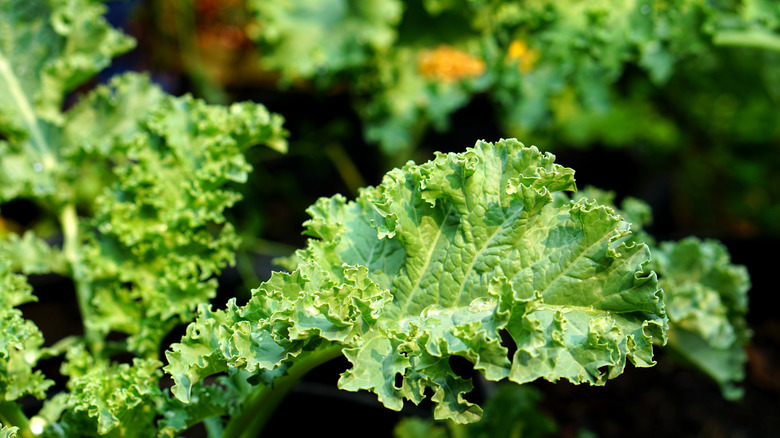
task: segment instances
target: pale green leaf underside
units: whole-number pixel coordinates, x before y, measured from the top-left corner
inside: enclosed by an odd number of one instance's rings
[[[491,380],[509,379],[521,384],[540,378],[599,384],[621,373],[628,358],[637,366],[652,365],[652,338],[663,341],[666,319],[655,275],[644,267],[650,254],[643,244],[627,244],[629,226],[610,209],[585,202],[553,204],[553,192],[574,189],[573,171],[554,164],[554,157],[510,139],[492,144],[483,142],[461,154],[441,154],[423,166],[410,163],[387,174],[380,186],[364,189],[354,203],[339,197],[319,200],[310,210],[307,233],[315,238],[296,256],[302,263],[293,274],[279,274],[258,289],[247,306],[203,314],[169,358],[178,398],[187,400],[188,386],[210,373],[252,364],[253,370],[274,370],[302,351],[301,343],[320,338],[339,346],[353,365],[339,380],[341,389],[374,391],[387,407],[400,410],[405,399],[420,403],[427,387],[432,389],[436,417],[469,423],[478,419],[482,410],[463,399],[472,383],[457,376],[448,365],[450,355],[464,356]],[[244,318],[256,327],[243,335],[254,334],[258,351],[269,351],[271,341],[277,347],[273,364],[259,364],[261,358],[236,355],[235,329],[219,323],[229,313],[231,325]],[[511,358],[501,340],[502,331],[511,336],[518,349]]]
[[[751,335],[745,317],[748,307],[748,291],[751,286],[747,271],[744,266],[732,264],[726,248],[718,242],[690,237],[678,242],[663,242],[654,252],[654,265],[661,276],[660,283],[666,292],[667,308],[670,321],[669,346],[700,370],[715,380],[720,386],[724,396],[729,399],[739,399],[744,391],[736,384],[744,379],[747,356],[744,347]]]

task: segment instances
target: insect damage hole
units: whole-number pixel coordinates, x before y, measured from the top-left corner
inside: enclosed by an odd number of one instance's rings
[[[470,382],[474,385],[474,389],[463,394],[464,398],[471,403],[481,403],[484,399],[482,384],[484,379],[481,373],[474,369],[474,364],[464,357],[453,355],[448,358],[449,365],[452,371],[460,378]]]
[[[516,343],[510,333],[505,329],[499,331],[501,347],[502,346],[507,349],[507,358],[511,363],[518,348]]]
[[[401,390],[403,386],[403,382],[404,378],[403,374],[399,372],[397,372],[394,377],[394,383],[393,385],[396,390]]]

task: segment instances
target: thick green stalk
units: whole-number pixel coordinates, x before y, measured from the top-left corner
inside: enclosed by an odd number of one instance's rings
[[[722,31],[714,35],[713,41],[715,45],[723,46],[750,47],[769,50],[780,51],[780,37],[768,31],[751,30],[745,31]]]
[[[233,417],[229,422],[223,432],[222,438],[256,438],[287,394],[292,390],[305,374],[314,368],[341,355],[343,346],[332,346],[320,350],[316,350],[300,356],[295,359],[295,364],[289,369],[287,374],[274,382],[273,387],[259,386],[245,401],[241,413]]]
[[[35,436],[31,430],[29,425],[29,421],[17,403],[8,401],[0,402],[0,422],[5,425],[19,427],[17,434],[20,438],[32,438]]]
[[[83,265],[81,259],[79,225],[75,204],[69,203],[62,209],[60,217],[64,241],[63,246],[63,252],[70,269],[76,290],[77,299],[83,323],[85,338],[93,353],[97,355],[102,348],[102,342],[98,334],[94,329],[91,324],[94,319],[91,302],[92,294],[90,286],[85,276]]]

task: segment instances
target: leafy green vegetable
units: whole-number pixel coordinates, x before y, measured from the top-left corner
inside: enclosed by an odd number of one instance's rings
[[[0,426],[0,438],[15,438],[18,436],[17,433],[19,428],[17,427],[9,427],[2,425],[4,426]]]
[[[109,26],[102,17],[104,5],[93,1],[4,1],[0,2],[0,168],[0,202],[22,199],[36,203],[47,221],[55,223],[63,243],[56,244],[57,237],[29,230],[21,237],[11,232],[0,237],[0,270],[3,346],[0,363],[3,397],[0,408],[3,423],[18,426],[20,437],[32,436],[30,423],[14,401],[27,394],[42,400],[52,383],[34,368],[40,357],[65,354],[62,374],[68,377],[67,390],[47,400],[36,419],[36,428],[46,428],[47,434],[71,436],[149,436],[157,432],[156,420],[165,397],[159,387],[162,365],[157,359],[165,336],[177,325],[190,320],[195,307],[216,295],[216,275],[233,259],[239,240],[223,212],[241,198],[230,184],[244,183],[251,168],[242,154],[249,148],[261,143],[283,152],[286,147],[282,118],[251,102],[236,103],[228,107],[212,106],[188,96],[170,97],[143,75],[125,74],[93,89],[64,111],[65,95],[89,80],[117,54],[130,49],[134,42]],[[13,307],[34,299],[23,277],[12,272],[31,274],[57,273],[73,279],[84,328],[84,337],[70,337],[46,350],[39,330]],[[130,363],[118,363],[114,358],[130,354]]]
[[[699,369],[720,385],[724,397],[733,401],[742,397],[743,391],[738,385],[744,379],[747,356],[744,347],[750,340],[751,332],[747,325],[748,293],[751,286],[746,266],[732,264],[726,248],[720,242],[689,237],[676,242],[666,241],[658,244],[642,229],[651,222],[651,209],[643,202],[633,198],[625,198],[618,211],[631,225],[637,238],[649,244],[653,255],[652,268],[659,276],[659,284],[663,289],[670,326],[667,332],[669,348],[685,362]],[[614,207],[614,194],[590,187],[577,194]]]
[[[236,191],[226,187],[230,183],[243,183],[251,169],[241,152],[258,143],[268,143],[282,149],[280,118],[269,114],[265,108],[249,103],[235,104],[229,107],[213,107],[188,97],[178,98],[167,96],[141,76],[127,75],[115,79],[106,87],[100,87],[68,113],[65,137],[74,148],[67,153],[73,162],[112,167],[113,175],[106,175],[105,187],[91,202],[93,232],[84,237],[85,273],[92,288],[93,324],[103,334],[116,330],[130,335],[127,341],[132,349],[144,355],[157,354],[161,339],[176,323],[189,320],[189,311],[215,295],[217,284],[213,278],[232,258],[239,242],[234,230],[222,213],[240,199]],[[142,113],[133,112],[138,106],[146,108]]]
[[[365,140],[382,148],[390,167],[401,165],[422,144],[430,130],[447,131],[452,114],[476,99],[489,101],[500,136],[523,138],[559,151],[567,147],[589,148],[600,147],[640,149],[660,162],[657,166],[669,172],[677,218],[685,227],[715,229],[724,235],[740,236],[768,231],[775,236],[780,235],[780,178],[775,170],[780,164],[775,145],[780,139],[780,112],[776,111],[780,95],[780,8],[766,0],[724,1],[682,0],[565,0],[528,2],[503,2],[486,0],[403,2],[399,0],[329,0],[327,9],[322,2],[285,2],[273,7],[259,0],[248,3],[259,24],[250,36],[262,47],[258,52],[262,68],[280,72],[283,85],[349,95],[360,118]]]
[[[747,293],[750,288],[750,280],[745,267],[731,264],[729,255],[724,245],[712,240],[701,240],[691,237],[678,242],[663,242],[654,253],[654,263],[661,277],[660,284],[666,290],[667,310],[672,325],[668,333],[670,348],[715,380],[721,387],[725,398],[740,399],[744,390],[736,385],[744,379],[747,356],[743,346],[749,341],[751,333],[744,318],[747,312]]]
[[[664,148],[674,147],[682,139],[679,130],[663,112],[663,106],[647,102],[662,93],[650,94],[649,89],[674,85],[675,75],[686,76],[692,67],[709,77],[718,75],[733,54],[723,47],[755,48],[766,51],[747,64],[769,76],[776,68],[780,23],[780,11],[760,0],[714,2],[678,0],[672,2],[625,0],[608,2],[588,0],[546,1],[533,3],[481,1],[460,2],[373,0],[358,4],[345,0],[330,0],[327,5],[315,2],[248,2],[260,25],[253,36],[262,46],[261,61],[266,68],[280,71],[285,82],[306,79],[321,87],[349,89],[365,122],[365,136],[391,154],[416,145],[425,126],[446,127],[448,116],[476,94],[486,90],[495,103],[507,133],[515,136],[548,132],[578,143],[594,140],[623,145],[634,139],[649,140]],[[443,46],[452,49],[430,68],[422,60]],[[481,69],[464,69],[469,56],[482,65]],[[620,79],[631,85],[626,92],[614,86]],[[766,89],[774,88],[770,80],[758,82]],[[705,91],[718,96],[717,90],[707,84]],[[756,94],[749,99],[755,102],[765,100]],[[631,73],[635,67],[642,75]],[[625,123],[615,124],[616,117]]]
[[[218,274],[232,261],[240,239],[224,213],[241,198],[233,185],[245,182],[251,169],[243,154],[258,143],[283,152],[286,146],[282,119],[256,104],[209,105],[190,96],[170,97],[143,75],[124,73],[65,104],[66,96],[134,43],[102,20],[103,5],[93,0],[0,1],[0,201],[34,202],[46,224],[0,236],[0,437],[67,436],[172,437],[202,423],[210,436],[254,436],[288,392],[310,369],[341,355],[352,364],[339,380],[340,389],[373,392],[384,406],[398,411],[407,400],[418,404],[431,393],[435,418],[473,424],[483,411],[465,398],[473,383],[455,372],[449,362],[455,355],[468,361],[489,380],[526,383],[540,378],[601,385],[622,373],[628,361],[641,368],[653,365],[653,345],[666,343],[667,321],[673,346],[699,350],[704,358],[738,357],[738,362],[698,364],[722,383],[730,396],[741,365],[738,348],[748,338],[744,322],[747,273],[731,264],[722,248],[711,242],[684,241],[676,246],[660,245],[658,260],[652,260],[646,232],[631,232],[649,221],[649,210],[638,201],[613,209],[609,197],[594,191],[595,201],[568,197],[575,188],[573,170],[555,164],[554,156],[514,140],[482,142],[462,153],[440,154],[424,165],[411,162],[388,173],[380,185],[362,189],[354,202],[339,196],[320,199],[309,210],[308,245],[286,261],[289,272],[275,272],[242,306],[232,299],[223,310],[207,305],[216,292]],[[455,48],[413,43],[397,58],[399,66],[420,68],[426,79],[409,76],[411,90],[422,84],[441,105],[425,114],[438,121],[480,86],[483,62],[473,56],[476,46],[465,40]],[[19,307],[36,299],[24,275],[55,273],[73,281],[84,334],[68,336],[46,347],[41,332]],[[346,17],[356,21],[347,32],[369,32],[362,20],[392,25],[401,6],[371,4],[332,12],[331,21]],[[326,52],[333,57],[325,68],[352,68],[389,46],[391,29],[384,36],[366,35],[369,46],[352,60],[337,46],[351,41],[348,33]],[[40,360],[61,356],[65,385],[59,389],[38,369]],[[184,338],[166,350],[165,364],[158,358],[173,327],[189,322]],[[396,115],[406,112],[390,99],[371,110]],[[425,2],[425,13],[446,15],[449,3]],[[459,61],[456,69],[442,69],[442,60]],[[21,405],[22,398],[43,400],[42,405]],[[409,62],[426,46],[420,65]],[[303,23],[314,18],[292,11]],[[510,431],[519,423],[499,420]],[[320,69],[322,64],[303,64],[301,68]],[[469,429],[488,432],[488,423]],[[266,13],[287,13],[267,5]],[[175,382],[168,391],[165,373]]]
[[[23,276],[11,273],[9,269],[10,263],[4,259],[0,259],[0,325],[3,329],[0,335],[0,367],[3,371],[0,375],[0,406],[6,402],[16,400],[25,395],[31,395],[39,398],[43,397],[47,389],[54,382],[48,381],[39,371],[33,370],[41,355],[41,347],[43,343],[43,338],[37,327],[31,322],[24,319],[20,311],[16,307],[22,304],[36,300]],[[5,415],[0,408],[0,419]]]
[[[169,351],[166,369],[177,383],[172,392],[181,400],[189,403],[193,386],[210,374],[245,371],[256,374],[260,390],[286,371],[344,353],[353,366],[339,380],[340,389],[373,391],[385,406],[399,411],[405,399],[419,404],[430,387],[437,419],[451,419],[460,423],[477,421],[482,410],[464,399],[472,383],[454,374],[448,359],[455,354],[471,361],[489,380],[509,379],[520,384],[541,378],[553,381],[564,378],[576,383],[600,384],[621,373],[628,359],[638,366],[652,366],[652,341],[664,342],[666,319],[655,275],[645,268],[650,254],[643,244],[627,244],[628,226],[609,209],[585,202],[555,206],[553,193],[574,188],[573,172],[554,163],[554,157],[510,139],[494,143],[479,142],[465,153],[444,155],[422,165],[409,164],[386,175],[380,186],[364,189],[353,203],[339,196],[319,200],[311,209],[306,233],[315,238],[297,256],[298,266],[290,273],[275,273],[243,307],[231,302],[226,309],[214,311],[204,308],[181,342]],[[504,331],[518,347],[512,358],[501,340]]]
[[[0,4],[3,30],[0,34],[0,149],[4,158],[0,162],[0,201],[22,196],[57,196],[58,190],[54,179],[64,170],[58,161],[60,141],[56,133],[56,126],[62,123],[61,107],[66,94],[85,82],[108,64],[113,56],[131,49],[134,44],[132,40],[110,27],[102,17],[105,9],[102,4],[87,0],[45,2],[20,0],[3,0]],[[4,136],[11,142],[3,141]]]

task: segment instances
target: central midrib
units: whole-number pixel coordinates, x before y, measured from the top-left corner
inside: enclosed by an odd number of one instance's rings
[[[440,238],[441,238],[444,224],[453,208],[451,204],[450,206],[442,217],[442,222],[438,226],[438,231],[435,239],[434,239],[426,257],[425,263],[420,272],[420,274],[416,280],[410,291],[406,301],[402,307],[398,317],[404,317],[412,300],[417,292],[418,291],[421,280],[427,271],[429,267],[431,259]],[[418,234],[422,242],[424,239],[420,232],[420,227],[418,227]]]
[[[468,268],[465,272],[457,295],[453,303],[454,306],[458,306],[462,294],[465,289],[467,279],[473,270],[474,265],[484,251],[488,248],[495,237],[504,227],[507,223],[513,221],[525,208],[518,208],[510,217],[506,218],[488,239],[486,239],[485,243],[474,256]]]
[[[605,234],[582,250],[572,262],[570,263],[548,283],[540,293],[543,297],[546,292],[550,290],[552,286],[574,267],[592,248],[606,239],[611,238],[614,234],[615,225],[613,224]],[[562,306],[565,307],[573,307],[571,306]]]
[[[11,98],[15,103],[27,127],[28,132],[30,135],[30,142],[35,150],[39,153],[42,159],[46,161],[44,165],[51,165],[53,161],[48,146],[40,129],[37,118],[29,101],[23,93],[21,85],[14,74],[10,64],[2,52],[0,52],[0,76],[7,85]]]

